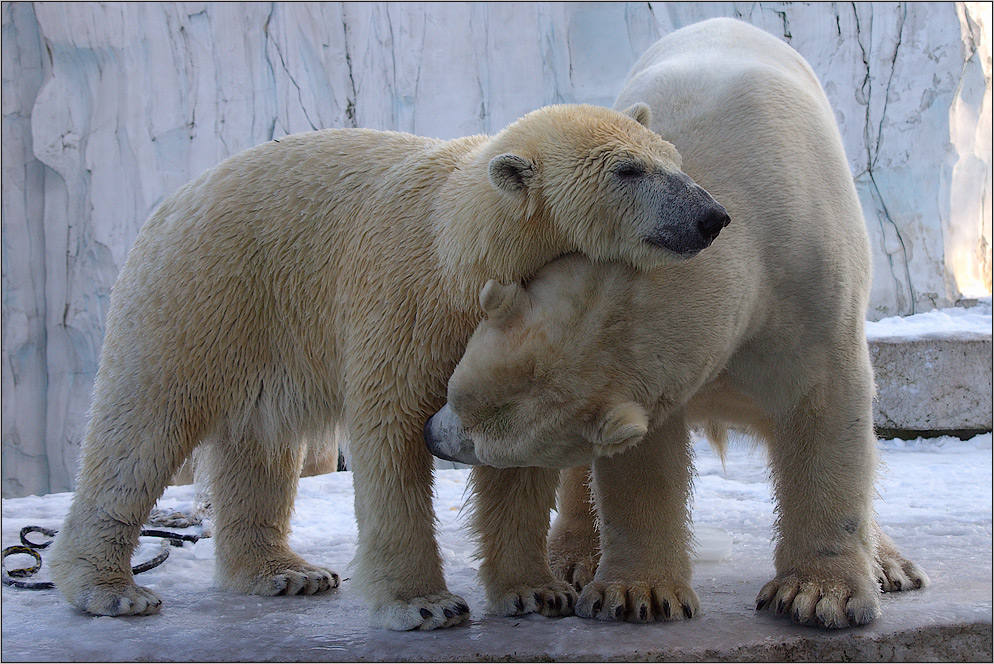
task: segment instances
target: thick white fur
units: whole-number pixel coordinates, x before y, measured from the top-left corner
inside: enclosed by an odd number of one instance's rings
[[[720,18],[691,26],[661,39],[636,64],[617,101],[619,108],[643,100],[652,110],[652,127],[681,151],[684,170],[726,206],[732,221],[712,246],[694,259],[641,274],[624,265],[593,264],[582,257],[568,257],[551,264],[517,293],[504,291],[511,308],[479,326],[450,382],[449,400],[482,462],[500,466],[531,465],[555,468],[593,461],[592,479],[583,467],[564,472],[559,516],[551,535],[550,554],[558,577],[582,587],[577,614],[638,622],[691,617],[699,607],[690,583],[688,494],[691,485],[687,427],[703,424],[720,439],[725,425],[744,427],[767,440],[777,503],[776,578],[763,588],[756,602],[801,623],[835,627],[867,623],[880,613],[878,592],[925,586],[928,578],[881,533],[871,512],[876,465],[871,407],[874,386],[863,326],[871,277],[868,243],[861,211],[831,109],[812,71],[799,55],[782,42],[744,23]],[[617,431],[619,417],[628,430],[644,433],[611,448],[604,431]]]
[[[318,592],[338,585],[338,575],[304,561],[288,548],[287,537],[304,442],[326,439],[337,422],[343,423],[350,439],[359,532],[357,582],[368,599],[373,624],[394,629],[428,629],[459,623],[469,614],[465,601],[447,592],[435,538],[431,498],[432,460],[422,441],[423,420],[444,402],[445,384],[481,314],[476,295],[487,280],[520,281],[554,258],[571,251],[648,268],[675,258],[643,240],[654,221],[636,198],[652,193],[650,180],[633,195],[610,180],[618,158],[635,156],[679,176],[677,151],[630,116],[590,106],[556,106],[533,112],[497,135],[442,141],[391,132],[328,130],[280,138],[231,158],[186,185],[154,212],[137,239],[113,291],[74,502],[49,558],[55,584],[75,606],[95,614],[124,615],[155,612],[160,602],[153,592],[135,585],[128,564],[142,524],[170,477],[198,444],[210,443],[218,583],[227,588],[261,594]],[[545,564],[545,575],[520,574],[513,559],[494,557],[504,583],[534,593],[560,589]],[[507,472],[502,481],[505,487],[530,486],[530,473]]]

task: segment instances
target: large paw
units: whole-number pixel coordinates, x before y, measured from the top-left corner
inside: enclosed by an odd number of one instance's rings
[[[874,568],[875,576],[880,587],[883,592],[897,592],[923,588],[928,586],[930,581],[926,573],[914,563],[900,555],[896,550],[892,551],[880,550],[874,562]]]
[[[113,617],[148,615],[158,613],[161,607],[161,601],[155,593],[147,588],[132,583],[116,585],[101,585],[79,591],[70,600],[73,605],[91,614],[102,616],[115,616]]]
[[[103,616],[129,616],[153,614],[159,612],[162,602],[153,591],[134,583],[127,557],[118,556],[115,550],[99,546],[100,538],[92,537],[93,543],[90,548],[76,546],[75,542],[83,538],[73,536],[74,532],[71,526],[64,526],[54,541],[46,561],[54,583],[73,606],[91,614]],[[115,565],[123,557],[123,564]]]
[[[370,623],[375,627],[399,631],[420,630],[430,630],[449,627],[462,623],[470,617],[470,610],[465,600],[448,592],[443,592],[423,597],[417,597],[410,600],[398,600],[374,607],[370,611]]]
[[[267,596],[280,595],[308,595],[323,592],[340,586],[340,578],[338,574],[326,569],[305,564],[297,564],[256,576],[248,587],[248,593]]]
[[[584,587],[576,607],[576,614],[580,617],[640,623],[647,623],[657,620],[672,621],[692,618],[700,609],[699,599],[694,591],[687,585],[680,583],[661,582],[655,583],[614,583],[592,582]]]
[[[549,563],[555,578],[562,582],[571,584],[577,591],[581,590],[594,579],[599,562],[600,553],[595,548],[593,552],[581,552],[564,547],[557,548],[550,542]]]
[[[768,607],[777,615],[788,617],[795,623],[830,628],[844,628],[869,623],[880,615],[879,592],[869,581],[860,584],[843,581],[806,579],[796,575],[786,575],[769,582],[759,592],[756,605],[757,611]]]
[[[490,609],[492,613],[502,616],[511,616],[538,613],[550,617],[573,615],[578,593],[568,584],[563,582],[551,582],[544,585],[533,586],[525,585],[514,587],[490,602]]]
[[[550,567],[556,579],[562,582],[571,584],[579,591],[593,580],[600,560],[599,540],[596,532],[586,524],[575,527],[568,523],[562,523],[563,518],[561,515],[556,521],[550,534],[548,543]]]

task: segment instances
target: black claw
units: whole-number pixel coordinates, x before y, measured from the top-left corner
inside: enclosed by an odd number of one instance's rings
[[[574,600],[572,594],[567,594],[566,597],[567,606],[572,609],[574,605]]]
[[[762,610],[768,606],[770,601],[769,599],[757,599],[756,608],[757,611]]]
[[[544,601],[542,597],[537,591],[534,595],[534,598],[538,608],[540,611],[544,606]]]
[[[645,605],[641,605],[640,609],[639,610],[639,614],[640,620],[645,621],[647,620],[648,609]]]
[[[592,612],[592,616],[596,616],[596,615],[600,610],[602,606],[601,600],[597,600],[593,605],[591,611]]]
[[[469,614],[470,610],[467,604],[463,602],[461,602],[456,606],[456,610],[461,614]]]
[[[624,616],[624,609],[625,611],[623,604],[616,607],[614,614],[616,620],[621,620]]]
[[[671,615],[670,605],[668,601],[664,599],[662,602],[662,610],[664,618],[669,619]]]
[[[785,611],[786,604],[785,604],[784,600],[779,600],[777,604],[776,612],[778,615],[782,615]]]
[[[893,584],[895,588],[897,591],[901,591],[902,587],[902,582],[899,580],[895,580]]]
[[[432,617],[432,612],[429,610],[425,608],[421,608],[420,613],[423,619],[428,619]]]
[[[561,597],[557,595],[553,601],[554,607],[556,611],[561,611],[563,605],[563,601]]]
[[[448,608],[444,608],[443,613],[447,619],[454,617],[455,613],[451,610]]]
[[[682,604],[683,614],[684,612],[685,617],[689,619],[693,617],[693,611],[691,607],[687,604]]]
[[[517,612],[520,613],[524,611],[523,601],[520,596],[515,598],[515,607]]]

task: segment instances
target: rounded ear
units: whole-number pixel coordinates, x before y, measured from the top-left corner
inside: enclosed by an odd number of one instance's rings
[[[534,173],[533,164],[523,157],[512,154],[504,154],[494,157],[489,164],[489,178],[492,185],[496,190],[514,193],[527,189],[528,182]]]
[[[506,285],[494,280],[489,280],[480,292],[479,301],[488,319],[498,323],[505,321],[510,317],[514,310],[520,288],[517,284]]]
[[[651,119],[651,109],[646,103],[638,102],[623,111],[623,113],[629,116],[644,126],[648,128],[650,127]]]
[[[595,448],[599,455],[609,456],[627,449],[641,441],[648,431],[648,419],[646,411],[639,405],[633,402],[624,402],[613,407],[605,413],[600,422],[595,442]]]

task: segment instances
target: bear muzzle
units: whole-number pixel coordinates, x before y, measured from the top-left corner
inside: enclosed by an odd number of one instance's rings
[[[424,426],[423,433],[424,440],[429,450],[435,457],[449,461],[471,465],[483,465],[482,461],[476,456],[474,443],[464,432],[460,418],[447,403],[441,410],[427,420]]]
[[[658,222],[646,239],[648,243],[668,250],[684,258],[690,258],[710,246],[731,220],[727,210],[706,191],[685,175],[681,175],[669,178],[667,189],[659,206]]]

